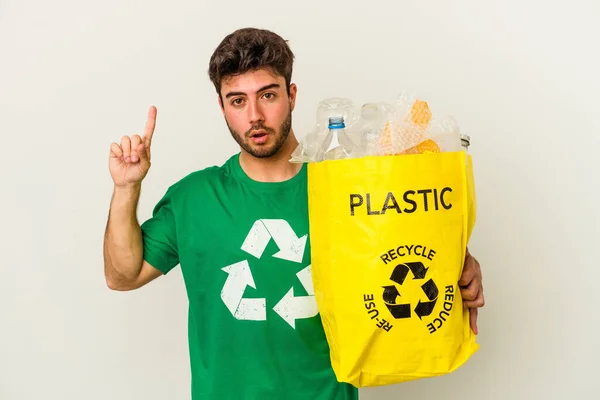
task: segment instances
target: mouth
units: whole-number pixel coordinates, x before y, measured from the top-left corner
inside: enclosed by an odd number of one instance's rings
[[[264,130],[258,130],[256,131],[252,131],[250,137],[254,142],[258,144],[263,143],[268,139],[268,132]]]

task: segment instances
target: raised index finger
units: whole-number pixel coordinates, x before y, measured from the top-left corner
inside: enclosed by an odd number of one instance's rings
[[[148,117],[145,129],[144,136],[144,142],[147,147],[151,147],[150,146],[156,123],[157,110],[155,106],[151,106],[148,113]]]

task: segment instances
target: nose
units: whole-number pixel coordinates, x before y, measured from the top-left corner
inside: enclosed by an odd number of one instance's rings
[[[249,102],[249,105],[248,110],[250,123],[253,125],[257,123],[265,121],[264,120],[264,116],[260,103],[254,100]]]

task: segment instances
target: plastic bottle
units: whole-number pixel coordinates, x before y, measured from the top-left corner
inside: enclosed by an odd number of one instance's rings
[[[350,126],[355,123],[357,118],[353,102],[349,99],[341,97],[330,97],[319,102],[317,109],[317,129],[321,128],[325,131],[327,131],[328,122],[330,117],[343,117],[346,126]]]
[[[350,158],[355,156],[356,149],[354,144],[346,132],[345,127],[344,118],[341,116],[333,116],[329,118],[329,122],[328,127],[329,131],[323,143],[321,148],[323,155],[322,160],[336,160]]]
[[[468,153],[468,148],[470,144],[470,136],[465,134],[461,134],[460,136],[461,144],[463,151],[465,151],[465,153]]]
[[[363,156],[373,156],[378,155],[380,132],[379,124],[380,124],[381,113],[376,103],[367,103],[362,106],[361,111],[361,119],[362,123],[361,132],[361,152]]]
[[[462,149],[465,153],[466,157],[465,158],[465,162],[467,166],[469,164],[468,151],[468,150],[470,143],[470,136],[465,134],[460,134],[460,138]]]

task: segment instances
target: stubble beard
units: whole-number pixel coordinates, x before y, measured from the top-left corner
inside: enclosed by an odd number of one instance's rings
[[[271,157],[278,153],[283,146],[288,137],[291,130],[292,118],[290,109],[288,115],[279,128],[278,132],[271,128],[265,126],[261,123],[253,125],[248,131],[243,134],[240,134],[232,128],[226,119],[226,123],[232,136],[241,148],[252,156],[258,158],[266,158]],[[253,145],[251,142],[251,132],[255,130],[264,130],[276,139],[275,143],[269,147],[264,145]]]

